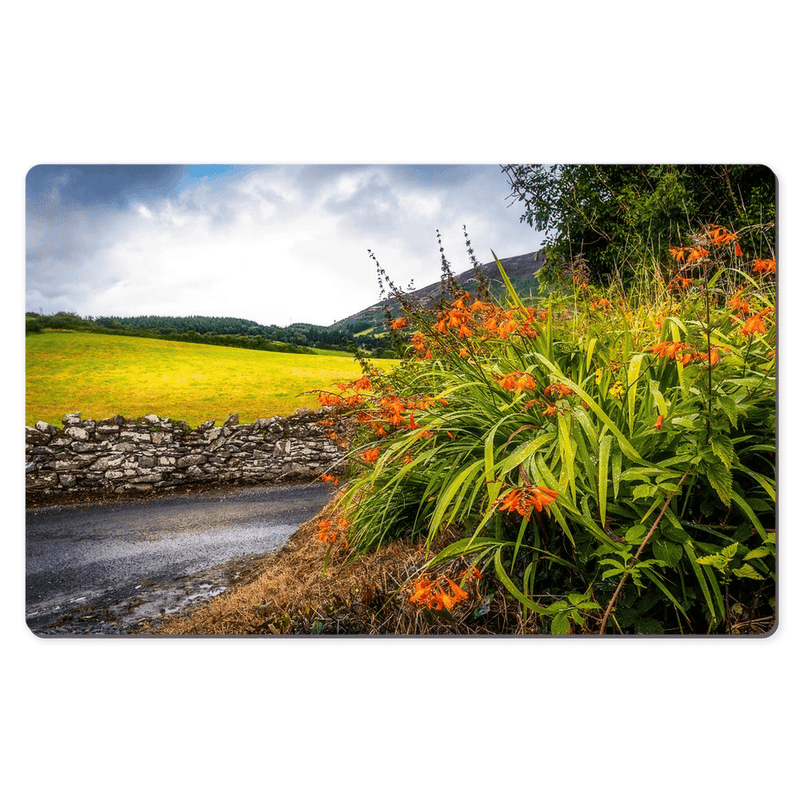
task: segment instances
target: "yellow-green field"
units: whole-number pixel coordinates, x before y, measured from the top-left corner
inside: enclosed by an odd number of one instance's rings
[[[339,382],[352,381],[361,375],[360,367],[350,354],[297,355],[150,339],[64,331],[51,331],[26,337],[26,424],[32,426],[40,420],[59,426],[65,414],[80,411],[84,419],[101,419],[121,414],[132,418],[149,414],[185,420],[193,426],[214,418],[221,424],[229,414],[238,413],[242,424],[273,415],[288,415],[298,408],[319,408],[316,395],[302,395],[303,391],[330,390]]]

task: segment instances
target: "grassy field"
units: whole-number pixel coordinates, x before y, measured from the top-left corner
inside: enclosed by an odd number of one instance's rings
[[[213,418],[221,424],[229,414],[238,413],[243,424],[262,417],[289,414],[299,408],[318,408],[316,395],[300,395],[306,391],[332,389],[337,382],[354,380],[362,375],[358,364],[347,352],[307,355],[275,353],[160,340],[63,331],[52,331],[26,337],[26,424],[32,426],[40,420],[60,426],[65,413],[80,411],[84,419],[102,419],[118,414],[134,417],[153,413],[175,419],[183,419],[193,426]]]

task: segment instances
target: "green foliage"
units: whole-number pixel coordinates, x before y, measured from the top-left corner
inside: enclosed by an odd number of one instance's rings
[[[431,553],[430,570],[468,561],[551,632],[606,631],[646,633],[724,632],[731,629],[730,599],[757,607],[774,587],[775,431],[774,285],[770,274],[752,274],[722,247],[696,261],[701,273],[693,289],[658,287],[649,300],[632,306],[622,295],[604,296],[581,284],[569,294],[551,294],[540,307],[525,307],[509,282],[505,304],[478,301],[457,292],[433,314],[408,306],[407,357],[390,376],[370,375],[327,403],[341,413],[357,413],[361,428],[351,450],[350,479],[339,503],[353,554],[377,548],[398,536],[416,537]],[[718,269],[726,264],[737,294],[719,289]],[[457,541],[440,547],[444,535]]]
[[[560,269],[579,255],[586,260],[594,279],[605,283],[618,278],[626,285],[652,271],[652,261],[665,258],[668,246],[683,241],[688,234],[710,224],[719,224],[740,233],[743,248],[774,255],[775,175],[763,165],[584,165],[506,165],[503,169],[510,181],[512,195],[525,209],[520,219],[545,233],[549,264],[542,276],[557,280]]]

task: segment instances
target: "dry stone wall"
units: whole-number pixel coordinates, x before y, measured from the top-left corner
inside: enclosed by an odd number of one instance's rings
[[[276,482],[296,478],[311,478],[328,471],[337,472],[336,464],[343,456],[341,422],[331,426],[322,425],[323,411],[302,410],[289,417],[261,419],[251,424],[239,424],[238,415],[229,416],[220,428],[212,419],[192,429],[184,420],[177,422],[151,415],[135,420],[121,416],[100,420],[82,420],[80,412],[66,415],[61,429],[44,422],[26,428],[26,491],[29,496],[62,496],[66,493],[92,492],[140,494],[191,485]]]

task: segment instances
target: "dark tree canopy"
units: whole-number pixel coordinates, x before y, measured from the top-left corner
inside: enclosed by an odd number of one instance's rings
[[[604,282],[617,277],[626,282],[637,275],[648,259],[665,257],[669,247],[688,244],[690,236],[708,225],[721,225],[739,234],[743,248],[766,257],[775,255],[776,177],[768,167],[761,165],[583,165],[507,165],[502,168],[511,183],[511,196],[525,208],[520,219],[546,234],[545,244],[552,263],[569,263],[575,256],[583,255],[594,278]]]

